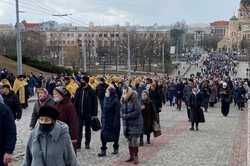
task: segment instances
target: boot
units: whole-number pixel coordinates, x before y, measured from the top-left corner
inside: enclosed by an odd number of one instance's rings
[[[106,150],[101,150],[101,151],[98,155],[98,157],[105,157],[106,155]]]
[[[147,135],[147,144],[151,144],[150,137],[150,135]]]
[[[143,136],[144,135],[140,136],[140,144],[138,145],[143,146],[144,145]]]
[[[118,149],[114,149],[113,153],[111,154],[115,155],[119,153],[119,150]]]
[[[134,147],[134,164],[137,164],[135,165],[139,164],[138,152],[139,148],[138,147]]]
[[[130,162],[134,161],[134,151],[133,147],[129,147],[129,151],[130,157],[127,161],[126,159],[126,162]]]

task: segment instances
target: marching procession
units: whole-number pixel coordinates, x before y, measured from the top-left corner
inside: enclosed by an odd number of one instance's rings
[[[139,164],[140,160],[139,156],[141,147],[152,144],[152,140],[157,137],[160,138],[163,133],[161,129],[161,116],[164,105],[169,105],[172,110],[181,112],[186,111],[186,119],[190,124],[190,132],[198,132],[203,129],[199,125],[206,122],[205,113],[217,105],[220,105],[221,114],[226,118],[230,113],[230,108],[236,106],[239,111],[246,111],[249,91],[250,80],[237,77],[237,61],[233,56],[226,54],[210,53],[200,62],[198,66],[201,72],[194,73],[188,76],[160,76],[156,75],[148,76],[135,76],[107,75],[104,77],[84,74],[79,72],[72,76],[64,75],[47,75],[41,74],[38,76],[32,73],[28,75],[20,75],[16,77],[6,69],[2,69],[0,75],[0,157],[0,166],[11,164],[17,138],[17,133],[15,121],[22,119],[22,113],[27,110],[29,103],[29,98],[37,96],[30,119],[29,126],[31,132],[26,145],[25,155],[21,165],[26,166],[76,166],[81,164],[77,159],[78,153],[84,150],[88,151],[94,142],[91,143],[93,132],[100,132],[100,141],[101,143],[99,153],[95,156],[102,158],[107,156],[107,144],[112,142],[113,146],[112,155],[118,155],[120,151],[120,137],[125,137],[127,141],[127,149],[129,157],[125,162],[135,164]]]

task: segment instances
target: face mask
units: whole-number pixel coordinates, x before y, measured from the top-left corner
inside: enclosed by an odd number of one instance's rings
[[[53,122],[52,124],[40,124],[39,126],[39,130],[45,133],[49,133],[51,130],[52,132],[52,130],[54,126]]]
[[[62,101],[62,99],[58,97],[54,97],[53,100],[57,103],[58,103]]]
[[[108,89],[105,94],[106,97],[110,97],[110,93]]]

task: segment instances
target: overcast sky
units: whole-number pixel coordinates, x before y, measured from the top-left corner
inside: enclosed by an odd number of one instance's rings
[[[97,25],[118,24],[124,25],[127,21],[132,24],[151,25],[155,23],[167,25],[171,24],[177,21],[185,20],[188,24],[199,23],[209,23],[215,20],[229,19],[235,12],[238,9],[240,0],[20,0],[20,10],[26,12],[21,14],[21,20],[25,19],[25,20],[33,22],[38,22],[50,20],[55,20],[59,22],[71,22],[74,24],[86,25],[91,21]],[[15,7],[14,0],[0,0],[0,23],[15,23]],[[61,18],[50,16],[53,14],[60,14],[68,13],[72,14],[71,18],[67,17]],[[73,20],[69,19],[73,18]]]

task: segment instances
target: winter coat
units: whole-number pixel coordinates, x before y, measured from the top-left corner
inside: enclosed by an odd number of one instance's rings
[[[64,100],[59,103],[56,104],[55,107],[59,112],[59,115],[58,120],[59,120],[67,124],[69,128],[69,132],[72,140],[76,140],[77,139],[78,123],[78,119],[75,107],[74,106],[70,99],[71,98],[65,98]]]
[[[47,98],[49,99],[47,99],[42,103],[41,103],[38,101],[36,101],[35,105],[34,105],[31,119],[30,126],[32,128],[34,128],[37,122],[38,118],[39,111],[42,106],[45,106],[50,105],[54,106],[55,104],[54,100],[50,97]]]
[[[106,83],[101,83],[97,85],[96,89],[96,93],[98,98],[100,102],[101,108],[103,110],[104,101],[105,95],[106,90],[108,86]]]
[[[176,86],[176,92],[177,92],[176,96],[178,99],[182,99],[183,97],[183,93],[184,85],[182,83],[178,83]]]
[[[15,95],[13,91],[10,91],[9,94],[5,95],[3,94],[2,96],[4,100],[4,102],[11,110],[14,116],[14,119],[21,119],[22,113],[22,112],[19,102],[17,95]]]
[[[124,134],[126,138],[135,137],[139,137],[143,132],[143,119],[141,111],[141,108],[136,95],[136,97],[132,99],[131,98],[126,101],[122,101],[121,110],[122,115],[123,123]]]
[[[104,141],[108,142],[112,142],[118,140],[119,140],[121,123],[120,120],[120,103],[117,96],[115,94],[114,96],[106,97],[104,99],[104,108],[102,111],[101,118],[102,128],[101,133],[101,137]]]
[[[97,98],[95,90],[94,90],[89,86],[85,89],[82,87],[81,87],[77,90],[75,98],[74,103],[77,113],[78,117],[82,120],[85,120],[85,124],[91,125],[91,118],[95,116],[97,116],[98,110],[98,105]]]
[[[186,104],[188,105],[190,97],[191,97],[192,93],[192,87],[188,85],[187,84],[184,88],[183,93],[183,98]]]
[[[0,104],[0,166],[4,166],[3,161],[3,157],[5,153],[7,153],[12,154],[14,150],[16,142],[17,133],[16,131],[16,127],[13,115],[10,109],[5,105],[1,103]]]
[[[142,100],[142,102],[141,103],[144,108],[140,111],[142,111],[143,120],[144,124],[143,133],[146,134],[150,134],[153,130],[153,124],[155,120],[156,122],[156,112],[153,105],[152,101],[149,99],[145,99],[147,100]]]
[[[216,85],[213,85],[211,88],[211,92],[209,100],[210,103],[216,103],[217,102],[217,98],[218,90]]]
[[[157,89],[153,91],[150,89],[149,93],[149,97],[154,105],[156,113],[157,113],[161,112],[162,104],[162,97],[158,90],[158,88],[155,88]]]
[[[76,166],[80,165],[77,162],[75,154],[71,141],[69,134],[69,131],[67,125],[62,122],[57,121],[54,127],[51,132],[47,135],[40,131],[38,126],[33,130],[30,136],[27,144],[25,157],[22,166],[44,166],[43,161],[43,157],[46,164],[46,166]]]
[[[196,95],[194,95],[193,92],[189,100],[189,105],[191,109],[190,118],[191,122],[205,122],[205,118],[203,112],[203,110],[201,108],[203,103],[203,99],[201,98],[203,97],[201,93],[199,93]]]
[[[232,97],[229,89],[227,87],[226,89],[222,88],[220,92],[221,100],[222,103],[231,103],[232,99]]]

